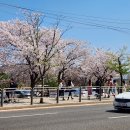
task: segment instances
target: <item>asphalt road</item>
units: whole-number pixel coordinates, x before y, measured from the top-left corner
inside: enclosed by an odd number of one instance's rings
[[[118,112],[113,109],[112,105],[95,105],[91,106],[84,106],[76,107],[56,108],[47,109],[33,110],[16,111],[8,112],[0,112],[0,130],[129,130],[130,128],[130,113],[129,111],[125,112]]]

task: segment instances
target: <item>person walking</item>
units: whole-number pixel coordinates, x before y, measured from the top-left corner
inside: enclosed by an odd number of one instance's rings
[[[123,92],[126,92],[127,90],[127,85],[124,79],[123,82]]]
[[[92,84],[91,79],[89,79],[88,84],[87,90],[88,92],[88,98],[90,101],[90,95],[92,95]]]
[[[17,84],[13,78],[11,78],[10,83],[10,93],[11,101],[13,101],[13,99],[15,103],[15,96],[14,90],[15,91],[17,87]]]
[[[65,100],[64,95],[64,82],[61,78],[59,85],[59,96],[63,97],[62,98],[62,100]]]
[[[116,80],[113,80],[113,85],[112,90],[114,98],[117,92],[117,84]]]
[[[113,95],[112,86],[113,88],[113,83],[112,78],[113,78],[110,74],[110,79],[108,81],[108,87],[109,85],[108,94],[108,98],[110,98],[110,94],[112,93]]]
[[[100,89],[99,91],[100,87],[100,80],[99,77],[95,83],[96,87],[96,97],[98,100],[99,97],[99,95],[100,91],[99,93]]]
[[[12,98],[13,100],[15,96],[14,95],[14,91],[15,91],[17,87],[17,83],[15,82],[13,78],[11,78],[10,81],[9,87],[10,88],[6,89],[6,93],[8,100],[8,102],[12,101]],[[14,101],[15,101],[15,100],[14,99]]]
[[[68,99],[67,100],[69,100],[69,97],[71,97],[71,99],[73,99],[73,97],[72,97],[72,90],[70,89],[75,86],[74,85],[72,82],[69,78],[68,82],[67,82],[67,87],[69,87],[69,94],[68,94]],[[71,87],[71,88],[70,87]]]
[[[104,98],[107,98],[108,96],[109,87],[108,84],[109,86],[108,82],[108,81],[104,83],[104,91],[103,89]]]

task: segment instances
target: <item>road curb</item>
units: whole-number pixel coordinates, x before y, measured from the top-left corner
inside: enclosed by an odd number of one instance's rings
[[[89,105],[93,105],[94,103],[94,105],[98,104],[96,105],[101,104],[106,104],[114,102],[111,100],[108,101],[104,101],[90,102],[85,102],[73,103],[69,103],[55,104],[43,104],[35,105],[21,106],[16,106],[4,107],[0,107],[0,111],[5,110],[18,110],[31,109],[46,108],[61,107],[77,106]]]

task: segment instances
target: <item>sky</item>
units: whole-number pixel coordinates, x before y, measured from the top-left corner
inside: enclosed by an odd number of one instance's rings
[[[23,17],[20,9],[17,8],[4,5],[5,4],[17,6],[19,6],[23,8],[27,8],[36,11],[41,12],[45,18],[44,22],[44,26],[48,26],[51,25],[57,21],[57,19],[60,19],[60,28],[65,30],[68,26],[72,27],[66,32],[64,37],[68,39],[73,39],[86,41],[92,45],[94,47],[99,48],[110,49],[116,51],[123,47],[123,46],[127,46],[130,53],[130,14],[129,16],[130,10],[130,0],[5,0],[0,0],[0,21],[5,21],[17,18],[21,19]]]

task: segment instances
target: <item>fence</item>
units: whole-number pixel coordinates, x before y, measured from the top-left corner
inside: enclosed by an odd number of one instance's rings
[[[70,91],[75,98],[77,102],[81,102],[85,99],[90,100],[92,98],[97,99],[101,101],[101,99],[105,96],[109,94],[111,94],[115,93],[115,96],[118,92],[119,94],[119,89],[116,88],[115,91],[113,86],[111,90],[110,91],[110,86],[105,86],[101,87],[97,86],[89,87],[91,86],[83,86],[71,88],[67,87],[63,88],[65,89],[60,90],[56,87],[48,87],[44,86],[46,87],[36,87],[32,89],[28,87],[29,88],[25,87],[20,89],[10,88],[8,88],[0,89],[0,97],[1,107],[2,107],[7,103],[18,103],[22,104],[23,103],[27,103],[33,105],[34,101],[38,103],[39,100],[40,102],[40,99],[47,99],[47,102],[59,103],[61,98],[66,97],[64,98],[68,97]],[[122,90],[122,87],[118,87],[121,88]]]

